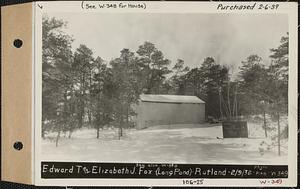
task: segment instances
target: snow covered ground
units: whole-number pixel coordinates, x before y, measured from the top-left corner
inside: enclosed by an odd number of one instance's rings
[[[73,161],[121,162],[132,162],[136,163],[140,162],[147,163],[186,163],[211,164],[287,164],[287,143],[283,140],[281,157],[277,155],[277,147],[266,150],[264,145],[271,143],[271,139],[264,137],[262,128],[255,125],[248,124],[249,138],[222,138],[222,129],[220,125],[203,124],[199,125],[169,125],[152,127],[142,130],[130,129],[126,129],[122,138],[118,141],[118,133],[117,129],[108,129],[100,131],[100,138],[96,140],[96,130],[92,129],[83,129],[73,132],[71,140],[64,136],[60,139],[58,147],[55,146],[54,135],[50,135],[42,141],[42,160]]]

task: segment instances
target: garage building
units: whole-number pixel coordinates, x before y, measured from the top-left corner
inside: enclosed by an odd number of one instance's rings
[[[136,128],[140,129],[158,125],[184,124],[192,124],[203,123],[205,120],[205,102],[195,96],[173,95],[163,95],[141,94],[139,103],[136,107]]]

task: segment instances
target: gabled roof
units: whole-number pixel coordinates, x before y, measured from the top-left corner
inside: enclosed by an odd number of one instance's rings
[[[200,99],[196,96],[192,96],[178,95],[161,95],[147,94],[143,94],[139,96],[142,102],[150,102],[167,103],[191,103],[195,104],[195,103],[199,104],[202,103],[206,103]]]

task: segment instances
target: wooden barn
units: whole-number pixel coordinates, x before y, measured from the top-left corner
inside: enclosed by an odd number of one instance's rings
[[[140,97],[140,101],[136,108],[136,128],[140,129],[157,125],[185,124],[192,124],[203,123],[205,120],[205,102],[195,96],[171,95],[162,95],[142,94]]]

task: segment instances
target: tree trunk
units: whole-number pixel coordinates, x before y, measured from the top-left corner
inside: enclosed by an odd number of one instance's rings
[[[278,111],[277,115],[278,113],[278,120],[277,118],[278,126],[278,154],[280,157],[281,153],[280,146],[281,148],[280,143],[280,115]]]
[[[121,114],[120,119],[119,132],[119,140],[123,135],[123,114]],[[122,110],[122,112],[123,112],[123,111]]]
[[[118,138],[120,141],[121,135],[121,126],[119,126],[118,133]]]
[[[90,126],[92,122],[91,108],[91,104],[90,107],[88,108],[90,108],[88,112],[89,124]]]
[[[263,113],[263,117],[264,121],[263,119],[264,123],[265,137],[267,138],[268,137],[267,132],[267,128],[266,117],[266,113],[264,108]]]
[[[196,78],[194,78],[193,83],[194,87],[193,85],[193,95],[196,96],[197,94],[196,95],[197,92],[197,88],[196,90],[197,86],[197,83]]]
[[[126,109],[126,128],[130,127],[129,126],[129,104],[128,102]]]
[[[42,129],[42,139],[46,138],[45,137],[45,131],[46,130]]]
[[[60,136],[61,131],[58,131],[56,139],[56,148],[58,145],[58,143]]]
[[[232,114],[234,118],[235,117],[236,119],[237,115],[237,86],[235,86],[234,97],[234,101],[233,109],[232,112],[233,110]]]
[[[78,111],[80,111],[78,115],[78,120],[79,128],[82,128],[83,124],[83,119],[82,110],[80,106],[80,110]]]
[[[238,101],[236,99],[236,115],[238,118]]]
[[[81,87],[80,104],[80,110],[79,117],[80,115],[79,122],[79,128],[82,128],[83,126],[84,121],[84,117],[85,111],[84,113],[85,107],[85,86],[86,88],[85,83],[85,79],[84,75],[82,75],[81,82],[82,86]]]
[[[98,124],[97,126],[97,134],[96,138],[99,139],[99,133],[100,135],[99,131],[100,133],[100,128]]]
[[[69,133],[68,138],[70,139],[72,135],[73,130],[70,130]]]
[[[90,68],[89,79],[89,99],[88,97],[89,103],[89,109],[88,113],[89,123],[90,127],[92,124],[92,104],[91,99],[92,99],[91,95],[91,91],[90,88],[91,90],[92,80],[92,72]]]
[[[122,126],[123,122],[122,119],[122,115],[123,114],[119,115],[119,124],[118,135],[119,141],[122,135]],[[122,110],[122,108],[120,109]],[[121,111],[121,112],[122,112],[123,111]]]
[[[221,119],[223,119],[222,106],[221,92],[221,88],[219,91],[219,103],[220,115]]]
[[[228,78],[227,93],[227,101],[228,105],[229,117],[229,121],[231,118],[231,113],[230,98],[230,85],[229,76]]]

